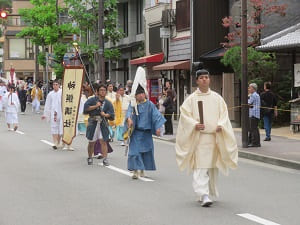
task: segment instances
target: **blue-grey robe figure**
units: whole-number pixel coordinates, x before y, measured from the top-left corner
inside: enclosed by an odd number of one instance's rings
[[[152,134],[156,134],[156,131],[165,123],[165,119],[157,109],[153,103],[148,100],[146,100],[142,103],[137,104],[137,108],[129,106],[126,116],[125,122],[129,117],[133,123],[133,130],[132,134],[130,138],[128,158],[128,170],[132,171],[141,170],[156,170],[155,162],[154,157],[154,146],[153,141]],[[127,123],[125,123],[125,128],[127,128]],[[136,108],[138,111],[138,113],[135,112]]]

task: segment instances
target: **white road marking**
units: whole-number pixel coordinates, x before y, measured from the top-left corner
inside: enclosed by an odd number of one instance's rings
[[[54,144],[46,140],[42,140],[40,141],[51,146],[55,145]]]
[[[157,139],[153,139],[154,142],[161,143],[173,146],[175,146],[175,143],[173,142],[167,141],[169,140]]]
[[[120,173],[128,176],[132,177],[132,173],[131,173],[128,171],[118,168],[114,166],[108,165],[110,166],[104,166],[107,168]],[[139,179],[146,182],[153,182],[154,180],[144,177],[138,177],[138,179]],[[103,166],[103,163],[102,163],[97,164]]]
[[[17,133],[22,135],[26,134],[24,132],[20,131],[16,130],[18,131],[14,131]]]
[[[256,222],[260,224],[267,225],[280,225],[280,224],[270,221],[254,215],[248,213],[245,213],[241,214],[237,214],[237,215],[252,221]]]

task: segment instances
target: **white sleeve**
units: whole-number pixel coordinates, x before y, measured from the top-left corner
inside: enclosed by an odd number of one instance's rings
[[[43,114],[49,121],[51,117],[51,111],[52,99],[52,95],[50,92],[46,98],[46,99],[44,110],[44,114]]]
[[[15,92],[14,94],[14,101],[13,101],[16,107],[17,113],[19,111],[20,107],[20,102],[17,94]]]

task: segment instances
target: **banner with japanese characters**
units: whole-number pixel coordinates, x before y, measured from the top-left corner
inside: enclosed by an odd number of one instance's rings
[[[62,95],[62,107],[63,129],[63,136],[62,138],[63,142],[69,145],[73,142],[72,141],[76,134],[77,124],[77,120],[81,94],[82,82],[83,84],[84,71],[82,67],[74,66],[69,66],[65,68],[63,80]]]

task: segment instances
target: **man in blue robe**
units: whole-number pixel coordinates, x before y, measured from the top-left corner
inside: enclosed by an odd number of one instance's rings
[[[107,89],[106,86],[101,84],[102,85],[93,85],[95,92],[95,96],[88,99],[84,105],[84,113],[89,115],[88,124],[86,132],[86,136],[89,142],[88,147],[88,166],[93,164],[92,154],[93,156],[95,144],[99,138],[101,146],[103,155],[103,165],[108,166],[109,164],[107,158],[107,154],[108,150],[107,148],[107,144],[110,139],[110,132],[109,132],[107,119],[110,120],[114,120],[114,111],[113,106],[109,100],[105,99]]]
[[[152,136],[152,134],[157,134],[155,135],[160,136],[160,129],[165,122],[166,121],[159,111],[157,109],[153,103],[146,99],[145,91],[143,87],[139,85],[135,93],[136,103],[137,103],[136,107],[129,106],[126,116],[125,123],[125,128],[133,127],[133,131],[130,140],[128,158],[128,170],[133,171],[132,179],[137,179],[139,175],[144,178],[144,170],[156,170],[154,156],[154,146]],[[137,172],[140,171],[140,174]]]

